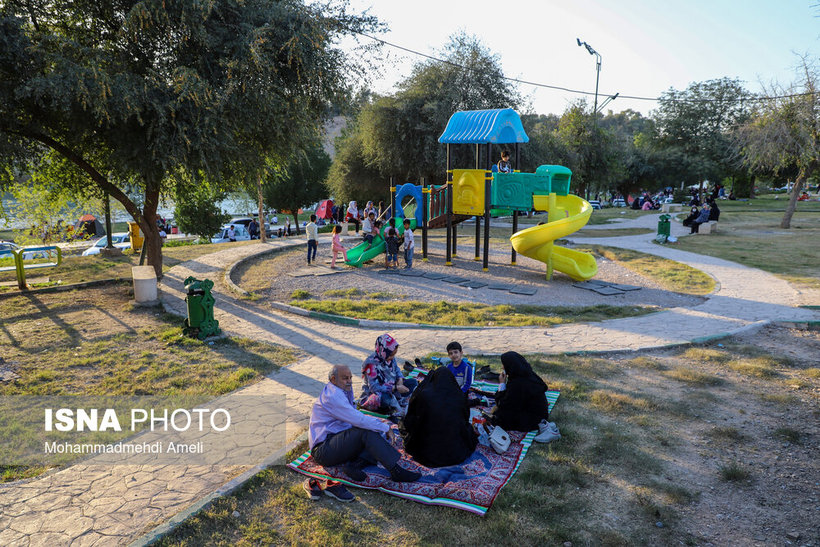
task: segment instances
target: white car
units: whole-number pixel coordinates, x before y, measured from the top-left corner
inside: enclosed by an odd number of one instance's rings
[[[229,242],[228,232],[231,225],[229,224],[223,226],[218,233],[211,238],[211,243],[220,243]],[[246,227],[241,224],[233,224],[235,231],[235,241],[247,241],[251,239]]]
[[[626,207],[627,205],[624,199],[620,198],[619,198],[612,200],[612,206],[615,207]]]
[[[602,208],[599,200],[589,200],[589,203],[592,209],[596,209],[600,210]]]
[[[114,233],[111,237],[113,246],[122,250],[131,249],[130,234],[126,232],[124,233]],[[90,247],[84,251],[83,250],[82,256],[100,255],[101,250],[107,246],[107,237],[103,236]]]

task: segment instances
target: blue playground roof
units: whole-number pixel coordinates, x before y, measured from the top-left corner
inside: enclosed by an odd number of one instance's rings
[[[452,115],[443,133],[439,138],[439,143],[470,144],[495,143],[499,144],[516,143],[525,143],[529,141],[517,112],[510,108],[501,109],[468,111],[459,111]]]

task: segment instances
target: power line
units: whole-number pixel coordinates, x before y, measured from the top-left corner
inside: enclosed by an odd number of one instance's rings
[[[429,55],[355,30],[347,29],[351,32],[387,46],[440,63],[467,70],[476,70],[449,60]],[[575,89],[514,78],[502,75],[502,79],[524,85],[561,91],[580,95],[595,96],[594,92]],[[725,99],[687,99],[652,97],[618,94],[618,98],[657,102],[661,101],[687,103],[712,102],[730,102]],[[772,100],[793,98],[816,95],[816,92],[801,93],[772,96],[752,96],[739,99],[740,102],[760,102]],[[601,96],[614,95],[614,94],[597,93]]]

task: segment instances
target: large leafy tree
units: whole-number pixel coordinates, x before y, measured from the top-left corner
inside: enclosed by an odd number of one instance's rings
[[[290,211],[293,217],[297,233],[300,233],[297,213],[300,208],[320,200],[326,196],[326,189],[324,183],[327,177],[331,160],[319,142],[315,142],[294,154],[286,168],[274,171],[265,179],[262,188],[264,202],[270,206]]]
[[[788,229],[797,204],[797,200],[806,182],[819,172],[820,164],[820,85],[817,67],[804,58],[799,79],[790,86],[774,86],[767,90],[770,97],[778,97],[759,102],[752,118],[739,133],[739,139],[746,165],[757,170],[766,170],[778,173],[796,171],[795,183],[780,227]]]
[[[8,178],[12,173],[35,170],[55,153],[70,161],[73,175],[64,179],[77,193],[106,194],[120,202],[145,232],[149,262],[161,276],[162,253],[155,218],[161,194],[173,188],[173,174],[183,171],[202,173],[210,180],[254,179],[277,152],[293,149],[320,121],[330,99],[346,89],[352,64],[333,44],[338,34],[373,26],[372,19],[348,15],[344,3],[308,6],[300,0],[213,0],[205,3],[180,0],[121,0],[113,3],[94,0],[8,0],[0,6],[0,158]],[[122,190],[126,185],[139,189],[143,197],[140,207]]]
[[[499,58],[474,37],[461,33],[454,36],[441,53],[447,62],[427,61],[417,64],[408,78],[400,83],[396,94],[378,98],[363,107],[346,139],[339,143],[339,151],[327,183],[337,199],[377,200],[387,193],[388,177],[395,176],[398,182],[413,181],[425,176],[428,183],[444,183],[446,163],[445,147],[437,142],[452,113],[461,110],[488,109],[519,106],[520,98],[516,88],[504,77]],[[454,165],[474,165],[474,147],[453,147]]]
[[[749,94],[738,80],[725,78],[691,84],[683,91],[671,89],[663,94],[659,102],[659,107],[654,113],[657,144],[671,156],[684,157],[688,160],[676,174],[678,178],[691,184],[702,183],[704,179],[720,181],[741,169],[733,142],[733,132],[749,118]]]

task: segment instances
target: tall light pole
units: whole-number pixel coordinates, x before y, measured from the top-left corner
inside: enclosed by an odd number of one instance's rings
[[[598,89],[599,79],[601,67],[602,58],[600,54],[586,42],[582,42],[580,39],[576,38],[577,44],[579,47],[582,46],[586,48],[590,55],[594,55],[596,58],[596,83],[594,105],[593,112],[594,120],[597,126],[597,111]]]

